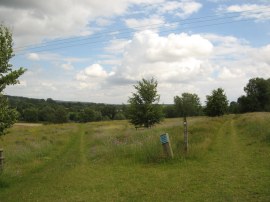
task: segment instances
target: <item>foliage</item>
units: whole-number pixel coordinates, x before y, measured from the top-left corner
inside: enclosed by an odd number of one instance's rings
[[[181,97],[177,96],[174,97],[174,102],[177,113],[178,114],[182,117],[185,116],[194,116],[201,115],[202,113],[202,107],[200,103],[200,99],[197,94],[185,93],[183,93]]]
[[[166,118],[175,118],[180,116],[178,112],[177,114],[177,111],[175,105],[164,105],[163,108],[163,112]]]
[[[45,106],[45,107],[39,110],[39,120],[40,120],[44,122],[50,122],[54,123],[56,122],[56,118],[57,116],[55,112],[55,109],[53,107],[49,106]]]
[[[54,123],[77,122],[93,121],[108,120],[114,120],[125,119],[124,113],[125,115],[126,107],[123,105],[111,105],[92,103],[74,102],[56,101],[50,98],[46,100],[42,99],[36,99],[20,97],[12,96],[8,96],[9,104],[16,109],[21,114],[20,121],[29,122],[39,122]],[[85,112],[87,112],[86,108],[90,108],[95,111],[95,118],[82,118],[88,116]],[[38,121],[33,117],[36,112],[37,110],[38,116]],[[91,109],[89,112],[92,113]]]
[[[214,90],[212,91],[212,95],[207,95],[206,98],[207,99],[206,102],[205,113],[209,116],[219,116],[223,115],[227,112],[228,106],[228,102],[227,97],[225,94],[223,89],[219,88],[216,90]]]
[[[143,81],[139,81],[137,85],[134,85],[134,87],[137,91],[138,92],[132,94],[132,98],[131,96],[128,101],[129,105],[128,110],[128,118],[132,124],[136,127],[144,127],[148,128],[158,123],[162,120],[163,115],[161,106],[159,105],[158,104],[160,97],[157,92],[157,88],[158,82],[153,78],[149,80],[143,79],[141,80]]]
[[[238,100],[239,108],[240,112],[247,112],[266,111],[270,111],[270,79],[264,80],[266,79],[260,78],[254,78],[249,80],[248,84],[244,88],[245,93],[246,91],[246,96],[241,96]]]
[[[58,107],[55,109],[55,111],[56,116],[55,123],[64,123],[68,122],[68,114],[66,109],[62,106]]]
[[[17,70],[13,70],[12,68],[12,64],[9,63],[10,59],[14,56],[13,49],[13,43],[12,34],[8,28],[2,25],[0,25],[0,109],[1,113],[0,118],[0,136],[4,134],[5,134],[5,129],[6,129],[12,126],[15,122],[18,115],[14,110],[9,108],[8,103],[5,97],[3,97],[3,90],[9,85],[14,85],[18,83],[19,83],[18,78],[26,71],[22,67]]]
[[[35,108],[34,107],[30,107],[30,108],[25,109],[23,115],[25,116],[23,117],[25,121],[30,122],[38,122],[38,110]]]
[[[237,102],[233,101],[232,102],[231,101],[228,109],[229,113],[234,114],[238,114],[240,112],[239,109],[239,104]]]
[[[102,116],[106,117],[105,116],[109,117],[109,119],[114,120],[117,113],[117,109],[116,106],[112,105],[105,105],[101,110]]]
[[[100,121],[102,118],[101,113],[94,110],[95,109],[89,108],[87,108],[85,109],[79,113],[78,117],[80,122],[82,122],[87,123],[85,122]]]

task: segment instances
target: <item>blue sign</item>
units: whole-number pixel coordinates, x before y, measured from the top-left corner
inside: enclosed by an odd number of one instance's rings
[[[167,133],[160,135],[160,140],[162,144],[165,144],[169,142],[169,137]]]

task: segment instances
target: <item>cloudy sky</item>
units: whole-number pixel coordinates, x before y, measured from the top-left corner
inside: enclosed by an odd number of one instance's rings
[[[1,0],[0,5],[0,21],[13,31],[15,57],[11,61],[15,68],[22,66],[29,70],[20,78],[21,84],[6,88],[5,94],[36,98],[52,98],[56,100],[97,102],[108,103],[126,103],[128,98],[134,90],[133,86],[139,79],[155,77],[159,82],[158,90],[161,96],[161,103],[173,103],[173,97],[188,92],[198,94],[203,104],[206,97],[214,88],[223,87],[230,101],[234,101],[244,93],[243,89],[250,78],[259,77],[270,78],[270,1],[266,0],[175,0],[170,1],[160,0],[115,0],[111,1],[97,0],[48,0],[44,1],[28,0]]]

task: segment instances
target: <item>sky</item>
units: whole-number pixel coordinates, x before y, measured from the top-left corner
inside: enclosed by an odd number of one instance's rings
[[[149,79],[153,77],[158,81],[158,92],[160,96],[160,103],[171,104],[175,95],[181,96],[183,92],[196,93],[204,104],[207,95],[211,95],[212,90],[220,87],[224,89],[229,101],[236,101],[238,97],[244,94],[244,88],[250,79],[255,77],[270,78],[270,0],[175,0],[170,1],[160,0],[115,0],[111,1],[97,0],[48,0],[44,1],[28,0],[0,0],[0,22],[11,29],[13,35],[15,55],[11,61],[14,69],[21,67],[27,68],[27,72],[21,76],[19,85],[10,86],[5,89],[5,94],[24,97],[72,101],[77,101],[116,104],[125,103],[135,90],[134,85],[143,78]]]

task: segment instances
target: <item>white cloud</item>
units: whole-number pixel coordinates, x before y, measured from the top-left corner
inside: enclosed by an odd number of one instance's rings
[[[164,13],[172,13],[182,18],[186,18],[192,14],[198,12],[202,6],[203,5],[195,1],[167,1],[160,5],[159,12]]]
[[[165,24],[165,22],[163,18],[159,16],[154,15],[149,18],[139,19],[131,18],[133,19],[126,19],[125,22],[128,27],[132,29],[139,30],[144,30],[148,29],[157,30],[164,24]]]
[[[129,40],[120,39],[116,39],[109,42],[111,43],[106,47],[105,46],[105,50],[113,53],[119,53],[123,52],[124,49],[127,44],[128,44]]]
[[[89,76],[90,77],[104,78],[108,76],[107,72],[98,64],[95,64],[91,65],[92,66],[86,68],[84,71],[85,75]]]
[[[170,34],[166,37],[159,36],[158,34],[148,30],[141,32],[135,34],[132,40],[126,47],[124,55],[126,57],[123,59],[129,61],[129,63],[138,61],[151,62],[170,62],[180,61],[186,58],[194,57],[199,58],[207,57],[212,51],[213,46],[210,42],[199,35],[188,35],[184,33],[180,34]]]
[[[107,78],[108,83],[116,85],[130,85],[144,77],[145,78],[156,77],[162,86],[170,85],[175,87],[190,81],[201,80],[207,79],[212,74],[213,68],[208,59],[211,55],[213,47],[211,42],[199,35],[189,35],[184,33],[180,34],[171,34],[167,36],[159,36],[158,34],[151,31],[144,31],[135,34],[132,40],[126,45],[121,65],[114,70],[115,74]],[[168,94],[168,90],[164,89],[163,93]],[[164,101],[168,102],[169,97]],[[189,84],[189,89],[193,89],[192,88]]]
[[[232,5],[227,7],[223,7],[219,8],[219,11],[223,11],[229,13],[235,13],[239,12],[239,18],[242,19],[253,19],[261,21],[265,21],[270,19],[270,9],[269,5],[250,4],[243,4],[241,5]]]
[[[113,72],[109,72],[105,71],[103,67],[99,64],[94,64],[88,67],[87,67],[79,72],[76,76],[76,80],[79,81],[79,87],[80,89],[87,88],[92,88],[101,87],[102,83],[105,82],[106,78],[113,75],[115,73]]]
[[[37,61],[41,59],[40,58],[38,54],[36,53],[29,53],[27,56],[28,59],[33,61]]]

